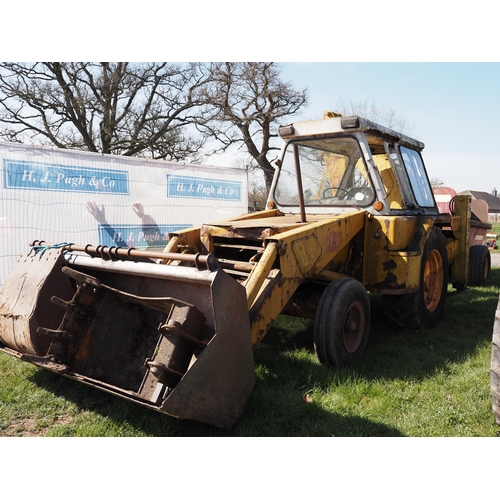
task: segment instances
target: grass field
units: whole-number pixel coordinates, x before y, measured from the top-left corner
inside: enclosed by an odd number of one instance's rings
[[[379,297],[372,296],[372,327],[368,346],[362,359],[354,366],[340,370],[319,365],[312,348],[312,321],[281,316],[263,342],[254,352],[257,382],[239,423],[230,430],[217,429],[197,422],[177,420],[131,403],[0,353],[0,436],[457,436],[495,437],[500,435],[492,413],[489,384],[490,350],[493,322],[500,289],[500,268],[494,268],[488,286],[449,296],[443,321],[435,328],[427,331],[398,331],[387,326]]]

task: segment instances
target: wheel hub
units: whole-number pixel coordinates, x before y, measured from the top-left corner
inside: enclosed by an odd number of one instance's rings
[[[347,313],[344,325],[343,340],[346,351],[352,353],[356,351],[362,342],[366,319],[364,309],[360,301],[354,301],[351,305]]]

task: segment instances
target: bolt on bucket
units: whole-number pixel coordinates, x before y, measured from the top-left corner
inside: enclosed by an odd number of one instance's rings
[[[244,288],[208,258],[205,266],[199,264],[200,257],[191,256],[197,267],[181,265],[161,265],[149,259],[166,254],[136,251],[128,260],[115,260],[121,255],[110,253],[90,256],[70,247],[44,250],[43,254],[24,254],[0,290],[0,348],[11,355],[180,419],[192,419],[222,428],[230,427],[236,423],[253,388],[255,377],[246,294]]]

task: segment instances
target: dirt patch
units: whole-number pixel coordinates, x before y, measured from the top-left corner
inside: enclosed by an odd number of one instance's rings
[[[45,436],[48,430],[47,425],[37,429],[37,422],[35,418],[27,418],[23,419],[18,419],[12,423],[3,430],[0,431],[0,435],[6,437],[41,437]],[[66,416],[62,417],[56,417],[53,426],[69,424],[74,418],[70,416]]]
[[[4,436],[11,436],[28,437],[43,436],[45,432],[36,431],[36,420],[32,418],[28,418],[26,419],[19,419],[12,423],[5,429],[0,433]]]

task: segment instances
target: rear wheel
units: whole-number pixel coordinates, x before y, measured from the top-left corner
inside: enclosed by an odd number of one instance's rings
[[[315,317],[314,330],[314,340],[315,350],[321,363],[334,366],[343,366],[355,362],[363,353],[367,344],[370,325],[370,303],[365,287],[355,279],[349,278],[342,278],[328,285],[321,297]]]
[[[491,256],[488,247],[481,245],[474,245],[470,247],[469,256],[469,284],[472,286],[484,286],[489,279],[491,267]]]
[[[491,361],[491,384],[492,406],[493,412],[495,416],[497,424],[500,424],[500,301],[498,302],[493,331]]]
[[[384,295],[385,311],[387,316],[392,323],[400,327],[415,328],[423,327],[430,328],[441,320],[446,302],[448,279],[448,262],[445,238],[438,228],[433,227],[426,241],[421,261],[420,286],[416,293],[401,295]]]

